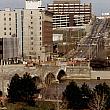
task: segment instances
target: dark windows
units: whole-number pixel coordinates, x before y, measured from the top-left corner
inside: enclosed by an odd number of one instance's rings
[[[33,32],[31,32],[31,35],[33,35]]]
[[[6,35],[6,32],[4,32],[4,35]]]
[[[9,18],[9,21],[11,21],[11,18]]]
[[[6,18],[4,18],[4,21],[6,21]]]
[[[31,37],[31,40],[33,40],[33,37]]]

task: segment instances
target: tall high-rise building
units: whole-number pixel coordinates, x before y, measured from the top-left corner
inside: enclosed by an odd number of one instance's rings
[[[69,27],[76,26],[80,26],[84,24],[88,24],[90,22],[91,16],[91,3],[89,4],[80,4],[80,0],[54,0],[53,4],[48,4],[48,11],[52,12],[53,14],[54,12],[53,17],[53,28]]]
[[[42,0],[25,0],[25,9],[37,9],[41,7],[42,5]]]
[[[24,10],[23,28],[23,54],[24,58],[28,58],[30,55],[32,58],[36,58],[39,59],[43,61],[46,60],[50,57],[50,53],[52,52],[52,13],[49,12],[44,10],[34,10],[30,9],[32,10]]]

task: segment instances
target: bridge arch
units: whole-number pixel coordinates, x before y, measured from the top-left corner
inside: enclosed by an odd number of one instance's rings
[[[65,73],[64,69],[60,69],[57,74],[56,77],[57,80],[59,80],[59,82],[62,82],[62,78],[65,76],[67,76],[66,71]]]
[[[56,80],[55,75],[51,72],[46,75],[44,80],[46,85],[51,85],[53,82],[54,81]]]

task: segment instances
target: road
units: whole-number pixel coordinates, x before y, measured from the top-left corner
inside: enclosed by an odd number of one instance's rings
[[[103,33],[107,32],[107,26],[110,24],[108,23],[109,21],[107,18],[103,19],[99,19],[97,18],[92,27],[90,34],[83,39],[85,40],[83,40],[77,44],[77,48],[74,52],[70,52],[73,54],[69,54],[68,57],[68,58],[81,59],[86,59],[90,60],[90,59],[98,57],[102,57],[103,59],[104,55],[103,53],[102,55],[102,51],[104,51],[104,40],[105,34]]]

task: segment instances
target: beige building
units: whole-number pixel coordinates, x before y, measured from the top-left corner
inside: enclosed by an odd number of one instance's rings
[[[0,61],[2,58],[3,62],[7,63],[8,61],[9,63],[9,59],[11,61],[12,59],[16,59],[18,56],[18,44],[17,31],[18,27],[17,29],[17,13],[13,10],[9,9],[11,8],[6,8],[5,10],[1,10],[0,13]]]
[[[50,56],[51,51],[52,53],[52,13],[51,13],[47,11],[41,10],[37,10],[37,9],[35,10],[24,10],[23,28],[23,53],[24,58],[29,58],[31,56],[33,58],[39,59],[43,61],[48,59]]]
[[[17,27],[16,22],[17,18],[16,20],[17,15],[16,15],[15,11],[13,11],[8,8],[4,10],[1,10],[0,13],[0,37],[17,37]]]
[[[27,58],[31,57],[34,58],[44,61],[44,60],[48,60],[50,58],[50,54],[52,53],[52,17],[52,13],[45,10],[37,9],[18,9],[12,10],[8,8],[4,10],[1,10],[0,13],[0,23],[1,21],[0,30],[0,37],[2,38],[6,38],[17,37],[18,39],[18,43],[17,41],[18,48],[17,53],[18,51],[18,57],[21,58],[23,57],[24,59]]]

